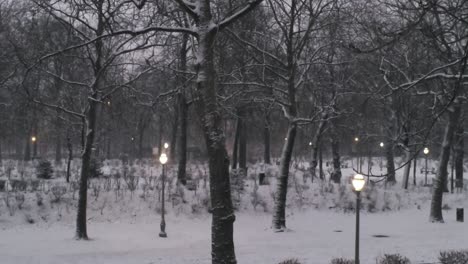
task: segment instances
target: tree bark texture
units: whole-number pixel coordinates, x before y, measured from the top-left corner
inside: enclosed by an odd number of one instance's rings
[[[275,198],[274,208],[273,223],[273,228],[277,231],[283,231],[286,227],[286,216],[285,212],[286,206],[287,190],[290,164],[292,157],[293,148],[297,131],[297,126],[294,124],[290,124],[288,130],[286,139],[286,143],[283,147],[280,164],[280,172],[278,176],[277,183]]]
[[[439,158],[439,165],[434,183],[433,184],[432,197],[430,215],[430,222],[444,222],[443,218],[442,209],[443,192],[447,187],[448,170],[448,165],[449,161],[451,148],[453,141],[454,136],[460,116],[461,112],[461,108],[460,104],[454,103],[453,106],[453,110],[448,112],[449,120],[445,130],[442,146],[441,152]]]

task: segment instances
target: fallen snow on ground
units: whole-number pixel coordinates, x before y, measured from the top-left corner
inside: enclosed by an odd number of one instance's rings
[[[159,218],[155,217],[138,223],[89,223],[90,241],[77,241],[73,239],[73,227],[58,224],[49,227],[23,226],[0,231],[0,262],[20,264],[33,263],[55,264],[62,263],[107,263],[204,264],[211,263],[210,254],[210,219],[208,215],[192,219],[169,216],[167,223],[168,238],[158,238]],[[239,213],[235,225],[235,243],[238,262],[242,264],[273,264],[290,257],[296,257],[304,263],[317,264],[328,264],[333,257],[354,258],[355,215],[329,211],[318,211],[310,209],[305,212],[296,213],[288,216],[288,225],[291,230],[283,233],[273,233],[270,227],[271,216],[263,213]],[[428,207],[421,210],[404,210],[396,212],[374,214],[362,213],[361,218],[361,263],[375,263],[376,258],[386,253],[399,253],[410,258],[415,263],[436,262],[440,250],[466,249],[468,242],[468,224],[455,222],[455,211],[451,210],[445,212],[446,224],[434,224],[428,222]],[[389,237],[377,238],[373,235],[384,235]]]

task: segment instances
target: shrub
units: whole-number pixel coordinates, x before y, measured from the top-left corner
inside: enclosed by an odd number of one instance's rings
[[[468,251],[444,251],[440,252],[439,260],[441,264],[468,264]]]
[[[280,264],[302,264],[296,259],[289,259],[285,260],[279,263]]]
[[[385,254],[382,258],[378,260],[378,264],[410,264],[410,260],[407,258],[398,254]]]
[[[332,259],[331,264],[354,264],[354,260],[347,259],[341,258],[334,258],[336,259]]]
[[[53,172],[52,164],[48,161],[47,160],[44,160],[40,161],[36,168],[37,173],[37,177],[41,179],[48,179],[52,178]]]

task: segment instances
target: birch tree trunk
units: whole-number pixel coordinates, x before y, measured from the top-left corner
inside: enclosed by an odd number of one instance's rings
[[[459,103],[454,103],[452,111],[448,110],[449,120],[445,130],[443,142],[441,151],[439,159],[439,165],[436,177],[433,185],[431,206],[430,215],[430,222],[444,222],[442,212],[442,207],[443,193],[447,186],[448,171],[447,171],[451,148],[456,128],[460,117],[461,111],[461,107]]]

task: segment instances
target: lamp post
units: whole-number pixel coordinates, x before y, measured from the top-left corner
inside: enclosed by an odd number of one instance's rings
[[[427,181],[428,165],[428,157],[429,151],[428,147],[425,147],[423,151],[423,152],[425,155],[425,185],[427,185]]]
[[[31,140],[33,147],[33,161],[36,157],[37,151],[37,147],[36,143],[37,141],[37,137],[35,136],[33,136],[32,135]]]
[[[161,217],[160,230],[159,237],[161,237],[166,238],[167,236],[165,229],[166,224],[165,223],[165,164],[167,163],[168,159],[167,155],[164,153],[162,153],[159,159],[159,160],[162,165],[162,189],[161,193],[162,197],[161,202]]]
[[[361,159],[359,150],[358,146],[359,138],[357,137],[355,137],[354,140],[356,144],[357,160],[357,171],[360,172],[361,172]]]
[[[380,167],[380,171],[382,171],[383,165],[383,160],[382,162],[383,156],[383,152],[384,144],[382,141],[379,145],[382,150],[381,152],[380,159],[380,165],[379,163]]]
[[[352,180],[352,184],[357,196],[356,205],[356,226],[355,247],[355,264],[360,264],[359,257],[359,248],[360,218],[360,214],[361,192],[365,184],[364,176],[360,174],[356,174]]]

